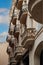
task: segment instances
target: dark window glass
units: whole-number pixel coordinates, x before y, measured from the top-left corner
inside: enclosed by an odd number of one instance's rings
[[[43,65],[43,50],[41,51],[40,60],[40,65]]]

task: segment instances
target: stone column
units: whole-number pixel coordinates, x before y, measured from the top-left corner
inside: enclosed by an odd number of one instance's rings
[[[31,19],[29,14],[28,13],[26,24],[27,28],[32,28],[33,27],[33,23],[32,19]]]
[[[29,53],[29,65],[34,65],[34,55],[31,50]]]

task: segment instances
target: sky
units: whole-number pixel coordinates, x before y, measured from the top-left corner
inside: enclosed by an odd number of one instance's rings
[[[8,35],[9,24],[10,20],[9,19],[9,12],[11,7],[12,1],[13,0],[0,0],[0,42],[5,42],[6,41],[7,33]]]

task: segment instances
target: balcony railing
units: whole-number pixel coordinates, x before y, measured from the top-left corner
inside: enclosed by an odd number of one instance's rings
[[[35,28],[28,28],[28,30],[27,28],[21,36],[22,36],[22,43],[20,43],[24,46],[22,47],[28,48],[32,48],[33,44],[34,44],[35,36]]]
[[[6,39],[7,42],[10,42],[11,38],[11,34],[10,36],[9,33]]]
[[[14,32],[14,36],[17,38],[19,35],[20,28],[18,23],[15,27]]]
[[[14,27],[15,27],[11,22],[10,31],[14,32]]]
[[[16,46],[15,55],[14,55],[16,60],[18,60],[18,61],[22,58],[23,52],[24,50],[22,46]]]
[[[13,56],[11,59],[10,57],[10,63],[12,63],[16,64],[17,62]]]
[[[12,53],[12,49],[9,45],[7,48],[7,52],[10,56],[11,51]]]
[[[12,49],[11,52],[9,56],[10,58],[14,57],[14,53]]]
[[[23,4],[22,7],[22,11],[28,11],[28,4]]]
[[[9,43],[10,47],[14,48],[17,42],[17,39],[13,37],[11,37],[11,42]]]
[[[16,18],[18,16],[20,11],[16,8],[15,7],[14,14],[13,14]]]
[[[10,26],[9,29],[8,33],[11,35],[13,34],[13,30],[11,30]]]

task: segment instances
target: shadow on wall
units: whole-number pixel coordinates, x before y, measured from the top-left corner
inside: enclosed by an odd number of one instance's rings
[[[9,43],[2,43],[4,44],[0,44],[0,65],[7,65],[8,63],[8,56],[6,52],[6,51],[8,44]]]
[[[35,65],[43,65],[43,41],[41,42],[40,42],[36,49],[34,57]]]

